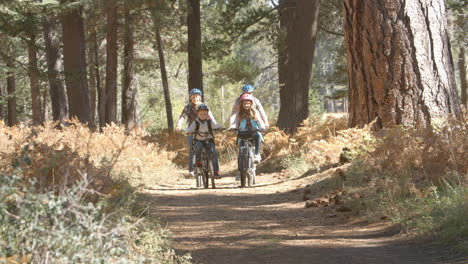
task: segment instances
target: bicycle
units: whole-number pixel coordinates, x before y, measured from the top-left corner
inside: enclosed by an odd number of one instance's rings
[[[255,149],[254,136],[256,132],[261,131],[257,129],[251,130],[241,131],[237,129],[232,130],[237,132],[238,139],[240,140],[239,144],[238,167],[240,173],[241,183],[242,189],[246,184],[246,179],[248,187],[255,185],[256,181],[256,174],[255,153]]]
[[[196,181],[196,187],[199,188],[204,187],[205,189],[209,188],[209,181],[211,178],[211,184],[213,189],[216,188],[214,175],[213,164],[213,156],[214,154],[209,146],[209,144],[205,144],[203,148],[202,148],[200,161],[202,162],[202,167],[195,166],[194,173]],[[211,134],[208,132],[196,132],[192,133],[187,133],[187,135],[197,134],[201,136],[206,136]],[[195,153],[195,144],[197,140],[194,139],[191,147]],[[223,129],[213,129],[213,131],[219,131]],[[195,154],[194,157],[196,159]],[[210,140],[212,139],[207,139]]]

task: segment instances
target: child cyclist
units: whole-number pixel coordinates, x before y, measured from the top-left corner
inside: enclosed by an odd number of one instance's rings
[[[189,91],[189,98],[190,102],[184,108],[182,112],[176,125],[176,131],[181,131],[184,121],[186,120],[187,127],[191,125],[197,117],[197,108],[202,102],[202,90],[195,88]],[[192,146],[193,136],[189,135],[191,136],[187,136],[187,139],[189,147],[189,176],[194,177],[194,155],[193,151],[191,147]],[[209,110],[208,114],[210,119],[215,120],[212,114]]]
[[[213,131],[215,129],[220,129],[220,128],[214,119],[209,119],[209,109],[207,105],[203,104],[199,104],[197,108],[197,117],[186,131],[189,134],[193,134],[195,142],[195,147],[196,167],[202,167],[201,156],[201,152],[204,147],[209,147],[213,155],[213,163],[214,177],[219,179],[219,162],[217,152],[215,145]],[[196,132],[207,133],[205,134],[197,134]]]
[[[235,122],[237,118],[237,116],[241,108],[241,97],[246,94],[248,94],[252,95],[252,101],[254,110],[256,110],[258,114],[258,119],[262,121],[264,124],[266,129],[270,128],[269,127],[269,123],[268,118],[261,103],[259,99],[253,96],[254,88],[251,84],[247,84],[242,87],[242,93],[240,97],[238,97],[234,103],[232,110],[231,115],[229,122],[231,124]]]
[[[230,124],[230,129],[237,129],[240,131],[244,131],[257,129],[261,131],[265,131],[266,127],[255,106],[255,99],[250,93],[244,93],[240,98],[240,108],[235,120]],[[255,147],[255,162],[259,163],[261,159],[260,152],[260,147],[263,137],[260,132],[256,131],[254,135]]]

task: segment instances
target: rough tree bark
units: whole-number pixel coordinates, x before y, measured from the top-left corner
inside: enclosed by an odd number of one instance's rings
[[[189,91],[194,88],[197,88],[203,91],[202,63],[201,38],[200,6],[200,0],[188,0],[187,11],[188,40],[188,54],[189,68],[188,89]]]
[[[134,23],[134,19],[133,15],[129,9],[125,7],[125,17],[124,40],[124,71],[123,76],[122,99],[122,122],[128,129],[132,129],[138,126],[139,121],[138,110],[138,104],[137,96],[138,98],[137,88],[135,84],[134,75],[134,29],[133,25]]]
[[[299,125],[308,117],[309,109],[309,92],[316,38],[318,30],[317,26],[320,4],[320,0],[280,0],[280,26],[282,29],[282,40],[279,51],[279,67],[280,97],[281,101],[278,122],[279,127],[289,133],[294,133]]]
[[[36,34],[32,31],[29,35],[28,46],[28,51],[29,67],[28,67],[30,83],[32,104],[32,117],[33,125],[42,125],[43,121],[42,115],[41,100],[41,96],[39,80],[39,73],[37,61]]]
[[[118,56],[117,33],[117,6],[115,0],[107,0],[107,47],[106,70],[106,79],[105,88],[106,92],[105,99],[105,120],[106,124],[117,123],[117,70]]]
[[[344,0],[345,38],[347,44],[349,87],[349,102],[350,126],[362,126],[376,120],[375,128],[389,127],[400,124],[419,127],[426,127],[430,125],[433,118],[446,117],[450,114],[458,114],[460,110],[455,85],[453,67],[447,30],[445,5],[443,0],[423,0],[415,1],[393,0],[368,1]]]
[[[45,48],[47,61],[48,75],[53,120],[61,122],[69,117],[68,108],[68,102],[65,85],[61,74],[63,70],[63,67],[61,58],[59,33],[58,28],[58,24],[54,15],[44,18],[43,24]]]
[[[63,37],[64,62],[65,78],[69,107],[69,112],[70,118],[76,117],[81,122],[91,125],[90,104],[90,98],[87,77],[86,53],[84,29],[81,6],[69,11],[62,17]]]
[[[7,63],[7,97],[8,95],[7,104],[8,112],[7,119],[8,123],[7,121],[8,126],[13,126],[17,124],[18,123],[17,119],[16,106],[16,79],[14,73],[10,70],[14,68],[14,66],[10,60],[8,59],[6,63]]]

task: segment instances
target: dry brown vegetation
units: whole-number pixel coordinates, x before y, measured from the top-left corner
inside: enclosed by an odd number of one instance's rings
[[[163,150],[156,144],[147,142],[141,139],[145,132],[135,130],[129,133],[125,132],[124,128],[116,126],[107,126],[102,133],[93,132],[86,127],[78,123],[73,123],[69,126],[60,129],[54,128],[54,123],[49,123],[42,127],[29,127],[22,125],[9,128],[0,122],[0,170],[6,174],[12,174],[13,170],[20,168],[24,179],[35,178],[39,181],[39,187],[45,189],[51,189],[52,187],[69,186],[84,177],[88,178],[96,189],[104,192],[103,187],[110,188],[109,184],[120,180],[128,180],[135,185],[140,184],[144,180],[156,179],[163,169],[169,169],[173,166],[170,161],[175,154]]]

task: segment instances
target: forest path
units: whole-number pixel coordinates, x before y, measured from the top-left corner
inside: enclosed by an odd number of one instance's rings
[[[278,174],[262,174],[257,177],[258,187],[238,189],[238,184],[231,175],[217,181],[217,189],[194,189],[195,179],[177,179],[171,184],[161,185],[145,191],[152,204],[151,211],[167,224],[175,239],[175,246],[179,253],[191,253],[195,263],[213,264],[224,263],[242,264],[253,263],[336,264],[340,263],[359,264],[372,263],[391,264],[429,264],[454,263],[441,260],[440,249],[433,249],[410,243],[390,229],[388,223],[369,224],[354,216],[354,212],[336,213],[332,207],[318,208],[305,208],[301,192],[297,189],[306,185],[331,176],[331,171],[291,180],[281,181]]]

